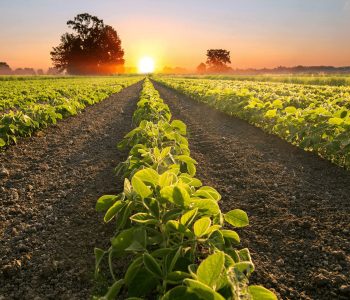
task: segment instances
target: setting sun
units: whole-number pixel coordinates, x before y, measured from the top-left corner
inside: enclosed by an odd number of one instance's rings
[[[146,73],[150,73],[154,72],[155,66],[154,59],[150,57],[143,57],[139,60],[138,67],[138,72],[141,73],[145,74]]]

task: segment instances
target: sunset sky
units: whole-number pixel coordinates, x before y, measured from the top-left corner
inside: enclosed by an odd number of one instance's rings
[[[300,64],[307,65],[350,65],[350,0],[222,0],[218,1],[202,0],[127,0],[123,1],[111,0],[0,0],[0,61],[6,61],[13,68],[21,67],[48,68],[51,64],[49,53],[52,47],[58,45],[60,35],[68,30],[66,22],[77,14],[86,12],[97,16],[116,29],[121,37],[127,66],[136,66],[139,59],[143,56],[153,57],[157,68],[161,69],[165,66],[193,69],[205,59],[206,50],[210,48],[223,48],[231,51],[232,68],[291,66]]]

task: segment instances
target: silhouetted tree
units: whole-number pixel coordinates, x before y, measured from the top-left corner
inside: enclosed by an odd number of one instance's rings
[[[38,74],[36,75],[44,75],[44,73],[43,69],[38,69],[36,73]]]
[[[206,66],[203,62],[199,64],[196,69],[197,69],[197,73],[202,74],[206,73]]]
[[[74,20],[70,20],[66,23],[75,33],[66,33],[61,36],[61,43],[50,52],[54,66],[61,72],[65,70],[70,74],[109,74],[123,71],[124,61],[124,52],[121,46],[121,41],[116,31],[113,27],[104,24],[98,17],[86,13],[75,16]]]
[[[12,71],[9,65],[5,62],[0,62],[0,75],[9,75],[13,72]]]
[[[207,60],[206,62],[208,66],[208,71],[213,72],[224,72],[229,70],[232,69],[226,65],[231,63],[230,56],[230,51],[229,51],[222,49],[209,49],[211,50],[207,50]]]

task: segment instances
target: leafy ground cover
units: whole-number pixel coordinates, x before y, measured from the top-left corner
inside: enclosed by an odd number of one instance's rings
[[[19,136],[29,136],[35,131],[39,129],[55,123],[60,119],[70,116],[75,115],[86,107],[105,99],[110,95],[118,92],[125,87],[137,82],[142,78],[139,77],[85,77],[84,78],[74,77],[63,78],[45,77],[41,80],[36,77],[20,78],[16,80],[0,80],[0,148],[12,143],[16,143]]]
[[[350,86],[350,75],[296,75],[290,74],[292,75],[200,75],[186,76],[186,78],[212,79],[215,80],[231,80],[246,81],[269,82],[276,82],[296,84],[318,85],[341,86]]]
[[[116,168],[117,173],[125,178],[123,192],[117,195],[105,195],[99,198],[96,205],[96,211],[105,212],[104,222],[116,221],[116,231],[108,251],[96,247],[96,276],[100,273],[101,264],[107,263],[113,282],[106,295],[98,299],[115,299],[122,289],[128,299],[244,299],[277,299],[274,294],[261,286],[250,285],[248,280],[254,268],[248,248],[237,249],[240,239],[237,232],[227,227],[240,228],[249,225],[247,214],[238,208],[222,214],[218,202],[222,197],[213,187],[203,186],[200,180],[195,178],[196,168],[196,161],[191,157],[186,136],[187,131],[185,123],[178,120],[171,121],[171,114],[169,108],[162,100],[150,81],[146,79],[133,119],[137,127],[127,134],[119,144],[119,149],[130,149],[128,158]],[[121,280],[117,278],[113,261],[132,256],[131,262],[128,266]]]
[[[315,86],[307,85],[295,85],[280,83],[272,83],[241,81],[190,79],[162,77],[157,77],[158,81],[183,93],[195,99],[206,103],[226,113],[243,119],[300,147],[308,151],[313,151],[326,158],[342,166],[350,167],[350,87]]]

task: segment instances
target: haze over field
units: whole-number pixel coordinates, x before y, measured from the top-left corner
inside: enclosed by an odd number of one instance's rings
[[[150,0],[119,1],[105,0],[98,1],[86,0],[69,1],[65,0],[55,2],[43,0],[1,0],[0,5],[1,16],[0,21],[0,61],[5,61],[13,68],[22,67],[47,68],[51,66],[50,51],[59,41],[60,35],[67,30],[66,21],[84,11],[100,17],[116,29],[121,38],[125,53],[126,67],[136,67],[140,57],[149,56],[154,58],[157,70],[161,70],[166,66],[194,69],[201,61],[205,61],[206,50],[212,48],[223,48],[231,51],[232,67],[236,68],[288,66],[299,65],[330,65],[339,66],[350,65],[350,0],[344,0],[234,0],[213,1],[205,0],[184,0],[172,1]]]

